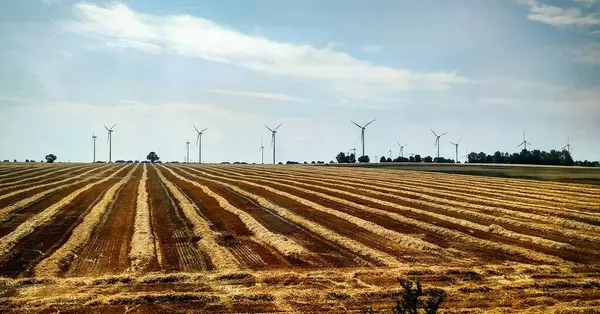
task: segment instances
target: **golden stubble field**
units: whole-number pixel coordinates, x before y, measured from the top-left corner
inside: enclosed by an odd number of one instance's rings
[[[294,166],[152,164],[0,164],[0,311],[61,312],[76,311],[118,313],[209,311],[232,312],[334,312],[359,311],[362,307],[389,308],[400,291],[396,277],[420,277],[425,287],[443,288],[449,295],[442,312],[473,313],[595,313],[600,311],[600,186],[398,170]]]

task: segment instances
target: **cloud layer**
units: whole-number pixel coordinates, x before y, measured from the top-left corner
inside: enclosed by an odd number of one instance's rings
[[[358,88],[367,89],[371,86],[377,86],[376,93],[395,94],[412,90],[446,90],[456,84],[467,82],[468,79],[454,72],[421,72],[376,65],[366,61],[356,59],[347,53],[336,51],[331,47],[321,49],[313,46],[274,41],[264,37],[245,34],[229,27],[218,24],[208,19],[187,15],[174,15],[160,16],[141,13],[132,10],[122,3],[117,3],[105,6],[81,3],[74,6],[76,20],[61,22],[62,28],[80,34],[100,37],[107,41],[110,47],[121,49],[133,49],[149,53],[170,53],[222,63],[232,64],[249,69],[266,73],[321,80],[329,84],[337,92],[350,92]]]

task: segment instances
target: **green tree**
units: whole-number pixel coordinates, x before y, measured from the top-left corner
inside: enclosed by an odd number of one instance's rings
[[[49,163],[53,163],[57,158],[58,157],[53,154],[49,154],[45,156],[46,162]]]
[[[160,157],[153,151],[148,154],[147,159],[148,160],[152,163],[154,163],[159,160],[160,160]]]
[[[365,155],[358,158],[358,160],[359,163],[369,163],[370,161],[370,160],[369,156]]]
[[[341,152],[336,156],[336,159],[339,164],[340,163],[346,163],[348,162],[348,158],[345,153]]]
[[[424,159],[423,157],[423,162],[428,163],[434,162],[433,161],[432,157],[428,156],[427,155]]]
[[[387,160],[386,157],[382,156],[380,159],[380,163],[384,163],[388,161]]]

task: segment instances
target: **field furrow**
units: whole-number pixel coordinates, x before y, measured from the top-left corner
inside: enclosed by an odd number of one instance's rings
[[[487,226],[498,225],[492,228],[491,232],[500,232],[508,236],[512,235],[502,230],[505,228],[512,232],[524,233],[525,238],[517,234],[512,234],[513,238],[521,237],[521,239],[529,242],[541,244],[553,248],[574,248],[561,242],[574,243],[586,248],[592,244],[583,242],[586,241],[600,243],[600,237],[595,235],[600,228],[576,220],[572,221],[550,216],[528,213],[492,206],[470,203],[466,201],[457,201],[445,196],[443,193],[437,196],[431,196],[436,192],[428,192],[429,188],[421,188],[419,193],[410,191],[410,188],[402,185],[390,184],[383,186],[378,182],[365,178],[355,180],[335,177],[331,179],[317,175],[297,174],[291,172],[287,174],[278,173],[277,177],[286,178],[294,180],[305,180],[310,183],[323,184],[327,186],[342,188],[350,186],[355,187],[358,193],[368,191],[368,194],[374,194],[392,201],[399,201],[410,206],[418,206],[429,211],[450,215],[456,218],[468,217],[474,222],[478,220]],[[255,174],[268,176],[266,172],[250,172]],[[591,247],[590,251],[596,252],[600,247]],[[542,239],[536,238],[542,232]],[[576,238],[582,241],[571,241]],[[486,231],[485,225],[481,230]],[[544,237],[550,239],[545,241]]]
[[[115,169],[96,168],[74,177],[73,180],[63,185],[41,191],[26,198],[18,199],[17,195],[14,203],[10,203],[5,207],[0,207],[0,221],[4,227],[14,226],[25,220],[30,216],[54,204],[52,201],[59,200],[60,196],[74,191],[92,181],[113,173]],[[4,200],[10,200],[8,198]]]
[[[367,262],[361,261],[361,257],[334,242],[311,231],[311,229],[303,225],[285,218],[271,208],[262,205],[253,198],[238,192],[234,189],[228,188],[219,184],[213,180],[197,176],[183,169],[177,168],[185,176],[208,185],[219,194],[235,203],[240,208],[247,212],[269,229],[288,236],[301,244],[318,257],[318,261],[302,258],[308,261],[310,265],[293,260],[289,261],[296,266],[312,267],[337,266],[356,266]],[[314,219],[309,208],[301,204],[284,202],[280,195],[265,195],[265,192],[250,186],[240,186],[246,191],[264,197],[294,213],[309,219]],[[348,223],[340,224],[332,224],[332,230],[345,236],[352,235],[362,242],[363,234],[368,232],[357,227],[348,229]],[[335,222],[341,219],[331,216],[329,220],[324,221]],[[387,242],[392,247],[398,246],[392,242]]]
[[[160,180],[171,194],[181,208],[185,216],[191,223],[194,233],[199,239],[197,244],[201,250],[207,253],[210,258],[212,263],[216,269],[221,271],[226,270],[235,270],[239,267],[238,262],[234,256],[224,247],[219,244],[219,234],[211,229],[210,225],[204,218],[200,216],[198,208],[170,181],[164,176],[157,166],[156,171]]]
[[[61,167],[56,165],[53,165],[49,167],[34,166],[15,169],[2,174],[0,174],[0,183],[3,183],[29,176],[34,176],[39,173],[44,173],[50,171],[55,167]]]
[[[46,172],[38,174],[34,176],[29,175],[23,178],[13,181],[2,183],[0,183],[0,191],[6,191],[8,187],[12,188],[16,187],[20,187],[29,183],[38,183],[38,184],[47,180],[51,180],[54,178],[63,176],[70,175],[77,170],[82,169],[90,168],[94,166],[84,164],[70,167],[64,167],[50,168]]]
[[[114,166],[107,165],[107,166],[92,169],[74,176],[69,177],[61,180],[49,183],[37,184],[34,186],[20,189],[0,195],[0,208],[5,207],[11,204],[16,203],[21,204],[19,205],[27,204],[27,201],[34,201],[48,194],[61,189],[71,184],[77,183],[78,180],[84,178],[90,174],[98,172],[98,170],[104,170]],[[28,197],[24,198],[22,196],[27,193]]]
[[[240,216],[233,212],[223,208],[221,203],[216,199],[210,196],[201,189],[181,176],[171,172],[169,168],[165,168],[165,176],[179,187],[183,193],[197,208],[201,216],[210,226],[217,236],[218,244],[228,249],[235,257],[240,264],[242,268],[247,268],[258,269],[282,264],[286,264],[285,259],[282,255],[281,251],[274,253],[276,250],[268,245],[259,243],[255,240],[256,236],[241,218]]]
[[[562,260],[547,254],[538,252],[522,247],[523,243],[516,244],[517,240],[507,239],[498,235],[478,230],[461,219],[456,219],[441,215],[431,213],[415,208],[401,205],[358,194],[336,189],[313,185],[292,180],[267,178],[269,179],[265,179],[250,176],[253,182],[270,185],[283,186],[316,194],[323,197],[332,198],[339,202],[349,202],[346,200],[353,200],[348,204],[361,205],[368,205],[364,207],[380,213],[396,214],[397,216],[403,215],[417,220],[424,219],[426,223],[432,223],[436,225],[445,227],[447,232],[452,233],[454,237],[460,237],[461,240],[468,239],[472,244],[476,244],[483,248],[492,248],[508,254],[514,254],[542,262],[561,262]]]
[[[32,275],[33,266],[60,247],[70,235],[72,230],[78,225],[87,213],[101,198],[109,187],[119,181],[119,176],[125,175],[126,166],[95,182],[89,183],[68,195],[59,202],[47,208],[18,227],[12,232],[0,239],[0,273],[6,276],[12,277]]]
[[[129,267],[126,256],[129,250],[128,246],[131,234],[129,229],[125,227],[133,222],[134,213],[135,193],[137,182],[130,179],[139,168],[136,164],[122,179],[109,188],[99,202],[95,204],[83,218],[80,224],[75,227],[67,241],[51,255],[40,262],[35,268],[35,275],[42,277],[52,277],[64,273],[68,275],[93,275],[106,274],[125,270]],[[119,221],[125,225],[118,225]],[[132,197],[126,193],[133,194]]]
[[[155,246],[157,259],[156,263],[152,262],[147,266],[149,271],[179,272],[184,271],[189,272],[207,270],[212,270],[214,267],[207,253],[201,249],[197,244],[199,237],[195,235],[192,224],[186,218],[182,210],[159,177],[155,166],[148,166],[148,200],[151,222],[151,229],[154,233]]]
[[[133,234],[131,239],[129,255],[130,263],[130,270],[135,273],[142,273],[148,270],[153,262],[156,262],[156,251],[154,234],[152,228],[149,202],[148,185],[148,166],[143,164],[143,172],[137,188],[137,192],[135,212],[135,220],[133,224]]]

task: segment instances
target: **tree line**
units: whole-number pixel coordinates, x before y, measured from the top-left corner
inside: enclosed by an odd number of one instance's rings
[[[543,165],[579,166],[592,167],[600,167],[600,161],[575,161],[568,150],[550,150],[549,152],[538,150],[527,150],[523,149],[520,153],[512,153],[496,151],[493,155],[489,155],[483,152],[478,153],[472,152],[467,155],[466,162],[472,163],[518,164]],[[383,157],[379,159],[379,163],[392,162],[435,163],[461,163],[452,159],[448,159],[443,157],[433,158],[430,156],[423,157],[418,154],[407,157],[398,157],[394,159]],[[370,163],[369,156],[362,156],[357,159],[355,154],[347,154],[341,151],[335,158],[338,163]]]

